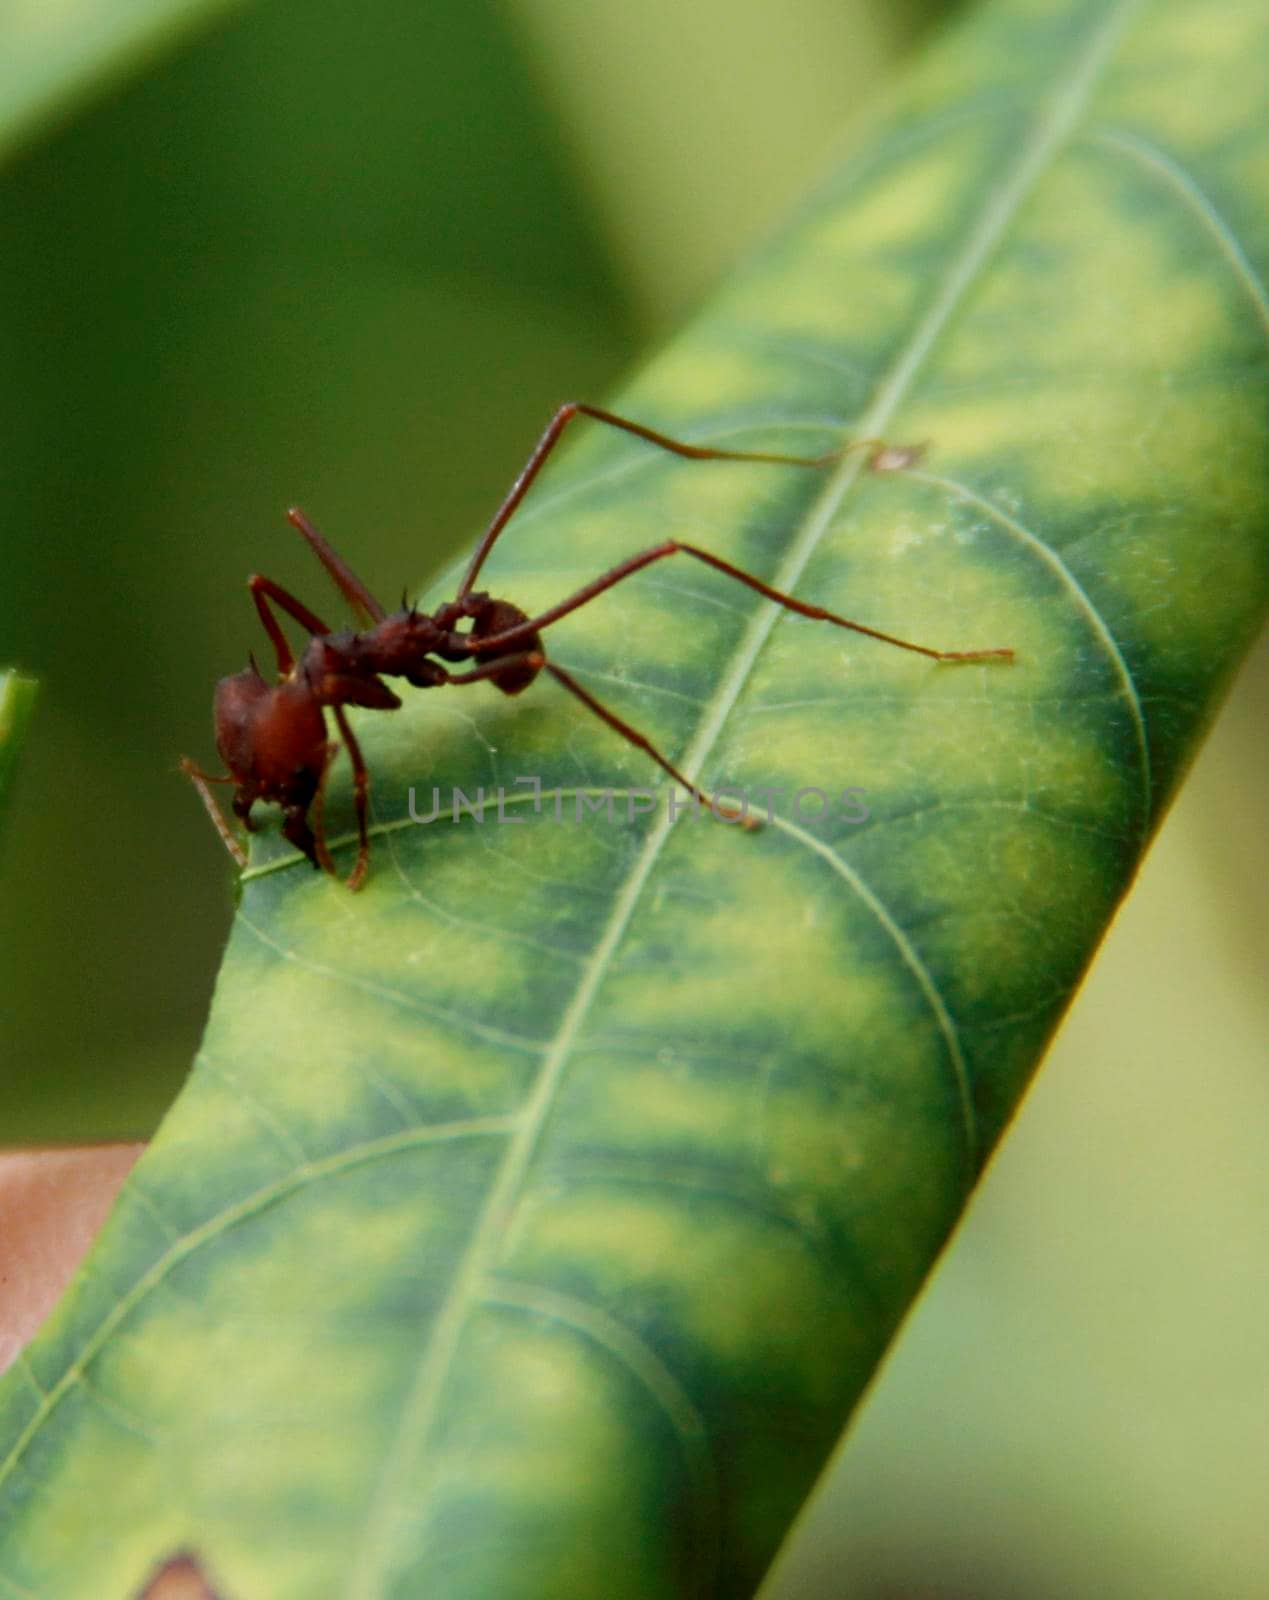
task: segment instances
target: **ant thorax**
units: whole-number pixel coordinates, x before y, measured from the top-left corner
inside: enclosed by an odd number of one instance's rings
[[[446,636],[430,616],[410,609],[383,617],[372,629],[360,632],[346,631],[312,638],[307,646],[300,668],[318,698],[327,703],[394,708],[400,700],[378,680],[380,675],[400,676],[419,687],[433,687],[445,682],[445,671],[428,658]]]
[[[427,656],[436,652],[445,638],[445,632],[429,614],[410,608],[390,614],[377,623],[371,631],[357,636],[357,645],[364,653],[362,658],[369,670],[394,675],[411,676],[422,667]]]

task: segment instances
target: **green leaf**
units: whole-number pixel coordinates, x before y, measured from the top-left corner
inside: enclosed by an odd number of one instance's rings
[[[650,784],[650,766],[549,683],[512,702],[487,687],[412,696],[401,714],[361,716],[377,814],[371,880],[355,898],[266,837],[252,861],[200,1061],[77,1283],[0,1395],[0,1574],[18,1594],[128,1595],[165,1559],[189,1551],[230,1596],[742,1596],[751,1592],[951,1228],[1077,982],[1265,605],[1265,143],[1256,137],[1269,44],[1248,10],[1181,1],[1046,5],[1020,0],[987,9],[928,58],[871,144],[623,396],[618,409],[702,442],[815,451],[859,433],[932,442],[921,466],[901,476],[681,462],[597,431],[535,493],[487,569],[488,584],[526,607],[545,606],[629,552],[675,534],[868,624],[940,647],[1015,646],[1018,664],[948,667],[787,614],[684,557],[652,568],[549,632],[556,657],[705,783],[863,793],[820,824],[783,804],[759,833],[669,813],[572,821],[577,796]],[[513,785],[534,775],[561,805],[414,825],[406,796]]]
[[[25,739],[26,730],[33,708],[37,690],[35,681],[10,670],[0,671],[0,822],[3,818],[13,783],[18,757]]]
[[[0,161],[8,157],[42,127],[115,84],[243,0],[60,0],[52,4],[21,4],[10,8],[0,25]]]

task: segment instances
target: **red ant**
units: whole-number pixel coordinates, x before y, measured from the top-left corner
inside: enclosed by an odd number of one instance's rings
[[[510,696],[524,691],[544,669],[614,731],[647,754],[700,801],[712,802],[643,735],[594,698],[570,673],[546,657],[540,632],[620,582],[661,559],[684,552],[791,610],[942,661],[1012,659],[1012,649],[941,651],[896,637],[792,597],[696,545],[669,538],[626,559],[567,598],[532,618],[517,606],[473,589],[483,564],[571,419],[580,414],[621,429],[684,458],[825,467],[852,449],[868,449],[868,464],[876,471],[898,471],[916,460],[919,450],[891,447],[876,439],[857,440],[819,457],[728,450],[687,444],[620,416],[579,402],[560,407],[479,542],[454,599],[428,615],[409,605],[390,615],[297,508],[287,513],[366,628],[336,632],[286,590],[263,575],[251,575],[248,586],[277,660],[278,679],[270,684],[255,665],[219,681],[214,700],[216,743],[229,774],[207,775],[186,758],[183,762],[231,856],[244,868],[248,860],[207,787],[214,782],[234,784],[233,812],[248,831],[255,831],[250,809],[257,799],[282,806],[282,833],[312,864],[336,876],[322,824],[323,789],[339,744],[329,740],[324,711],[330,708],[353,768],[359,852],[346,886],[356,890],[365,878],[369,849],[367,827],[368,771],[344,708],[398,709],[402,702],[381,677],[400,676],[417,689],[489,681]],[[285,638],[271,601],[312,635],[298,662]],[[481,664],[457,674],[441,663],[460,664],[475,659]]]

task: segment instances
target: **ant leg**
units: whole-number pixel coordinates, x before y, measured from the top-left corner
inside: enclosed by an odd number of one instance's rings
[[[232,833],[209,787],[213,783],[231,783],[235,781],[231,776],[219,776],[206,774],[188,758],[181,758],[181,769],[194,785],[223,843],[240,868],[246,868],[248,859],[246,853]]]
[[[324,805],[326,784],[331,767],[339,749],[339,743],[330,740],[325,747],[322,768],[310,807],[311,822],[308,826],[311,834],[313,847],[311,853],[305,848],[305,843],[295,839],[291,840],[330,876],[338,878],[338,873],[326,842],[324,819]]]
[[[269,605],[270,599],[312,635],[325,635],[331,631],[326,624],[285,589],[270,579],[254,573],[249,579],[248,586],[261,621],[275,650],[279,674],[286,675],[294,667],[294,656],[278,621]]]
[[[495,678],[508,670],[513,670],[521,666],[531,667],[535,671],[540,670],[546,663],[546,658],[536,649],[503,656],[470,671],[459,674],[446,673],[440,681],[442,685],[463,685]]]
[[[306,540],[342,594],[359,616],[373,624],[383,620],[386,614],[384,607],[379,603],[364,584],[309,521],[300,508],[292,507],[287,510],[287,518]]]
[[[746,813],[736,813],[729,807],[721,807],[703,790],[689,779],[664,756],[648,738],[601,703],[569,673],[548,659],[541,662],[546,670],[593,713],[629,743],[642,750],[673,779],[689,791],[699,802],[703,802],[714,814],[736,821],[752,831],[760,826],[760,820]]]
[[[581,607],[630,576],[657,561],[683,552],[739,581],[786,608],[813,619],[821,620],[942,662],[959,662],[992,659],[1013,660],[1013,648],[999,647],[961,651],[938,650],[859,623],[831,611],[796,599],[702,548],[681,541],[668,540],[631,557],[547,611],[503,631],[482,636],[456,635],[460,647],[474,655],[501,648],[527,638]]]
[[[580,402],[570,402],[560,406],[479,542],[456,596],[460,603],[470,592],[493,545],[523,499],[571,420],[581,415],[625,431],[674,454],[694,460],[715,460],[774,463],[822,469],[856,449],[868,449],[868,462],[877,471],[897,471],[914,463],[924,447],[894,447],[877,438],[863,438],[847,442],[822,455],[806,457],[782,453],[734,450],[694,445],[681,441],[612,412]]]
[[[646,753],[676,781],[717,814],[720,809],[707,793],[694,784],[678,769],[641,733],[601,703],[569,673],[535,650],[501,657],[469,672],[447,676],[445,683],[452,685],[468,684],[496,677],[509,667],[526,666],[536,671],[544,669],[619,735]],[[758,819],[722,808],[722,814],[739,821],[751,829],[760,825]]]
[[[354,774],[354,788],[359,844],[357,861],[346,883],[347,888],[352,891],[359,889],[364,879],[369,860],[369,844],[367,828],[367,801],[369,776],[359,744],[349,724],[343,706],[335,705],[332,709],[342,738],[348,751]]]

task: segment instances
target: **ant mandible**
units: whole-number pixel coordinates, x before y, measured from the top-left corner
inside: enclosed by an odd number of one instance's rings
[[[181,767],[193,781],[229,853],[244,868],[248,860],[210,792],[209,784],[234,784],[233,813],[248,831],[256,831],[250,808],[258,800],[282,806],[282,835],[316,866],[338,877],[325,837],[322,803],[329,769],[341,745],[329,739],[324,713],[329,708],[352,764],[359,849],[347,886],[359,889],[368,865],[368,771],[344,708],[397,709],[403,703],[382,677],[401,677],[418,689],[490,681],[507,695],[520,694],[544,670],[619,735],[642,750],[700,801],[713,802],[641,733],[605,706],[543,651],[541,632],[641,569],[680,552],[712,567],[790,610],[941,661],[1012,660],[1011,648],[942,651],[894,636],[785,594],[703,548],[669,538],[626,559],[552,607],[532,617],[512,603],[473,589],[486,559],[571,420],[584,415],[689,459],[776,463],[820,469],[861,448],[874,471],[896,471],[913,464],[920,449],[892,447],[877,439],[860,439],[816,457],[713,448],[686,443],[603,409],[573,401],[559,408],[479,542],[455,597],[429,615],[409,606],[390,614],[297,508],[287,513],[363,624],[363,631],[336,631],[267,576],[251,575],[248,586],[277,661],[277,681],[269,683],[255,664],[218,682],[214,702],[215,743],[229,773],[212,776],[185,758]],[[271,606],[275,605],[312,636],[297,661]],[[474,660],[480,664],[457,674],[446,666]]]

